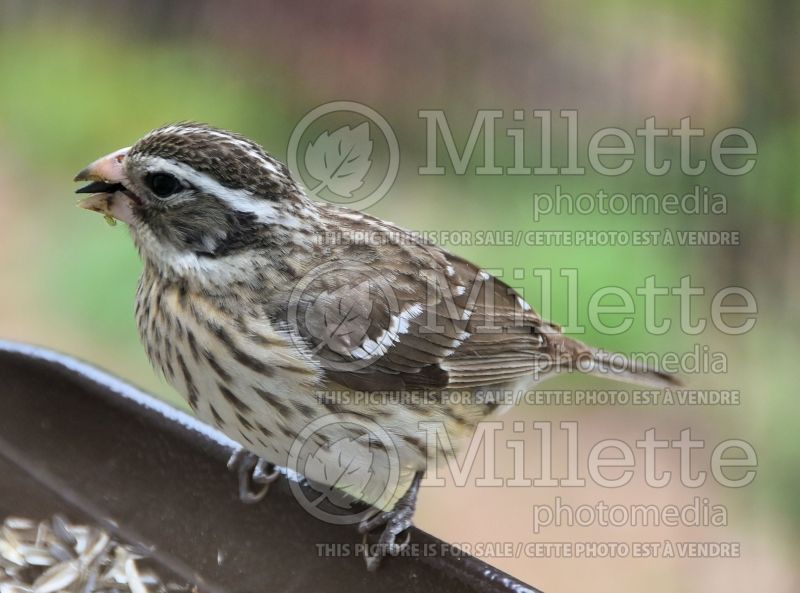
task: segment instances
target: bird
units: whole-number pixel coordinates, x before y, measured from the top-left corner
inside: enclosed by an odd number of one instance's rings
[[[291,466],[312,481],[364,502],[370,512],[359,516],[359,532],[377,539],[376,552],[365,554],[368,570],[377,569],[383,557],[400,554],[407,545],[421,480],[430,461],[455,453],[481,422],[514,406],[515,395],[562,371],[578,371],[660,388],[678,384],[677,378],[585,344],[564,334],[559,324],[545,320],[512,287],[471,262],[432,243],[418,234],[362,212],[310,198],[285,165],[247,137],[202,123],[182,122],[158,127],[128,147],[103,156],[79,172],[74,181],[91,182],[76,192],[87,194],[77,205],[126,223],[143,264],[135,299],[136,325],[148,359],[201,420],[217,428],[241,446],[229,463],[239,476],[240,497],[247,502],[259,501],[282,467]],[[360,479],[342,479],[342,453],[350,460],[345,468],[369,468],[369,485]],[[429,439],[424,423],[439,423],[450,439]]]

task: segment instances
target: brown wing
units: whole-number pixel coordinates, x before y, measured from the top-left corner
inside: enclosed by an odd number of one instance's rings
[[[434,246],[412,239],[409,234],[386,223],[360,215],[350,215],[339,224],[353,225],[359,221],[386,235],[380,245],[354,244],[339,247],[331,253],[329,263],[308,273],[300,297],[289,307],[296,312],[288,317],[293,330],[302,336],[331,379],[352,389],[368,391],[456,388],[495,385],[532,375],[548,352],[549,344],[547,336],[559,330],[540,318],[514,290],[469,262]]]

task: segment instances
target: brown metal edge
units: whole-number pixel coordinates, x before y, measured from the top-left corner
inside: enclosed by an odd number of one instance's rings
[[[181,411],[90,364],[45,348],[0,340],[0,358],[22,358],[47,372],[58,372],[60,381],[67,378],[79,386],[96,388],[83,388],[85,397],[99,397],[106,403],[138,417],[155,430],[170,434],[198,449],[221,465],[237,445],[223,434]],[[452,555],[439,555],[430,557],[389,559],[393,570],[381,569],[367,581],[380,586],[382,573],[397,573],[397,568],[403,563],[416,574],[413,580],[428,591],[439,576],[438,590],[454,589],[445,583],[459,582],[459,591],[534,593],[538,590],[472,556],[460,553]],[[334,569],[329,574],[329,588],[319,590],[339,591],[349,578],[344,571],[354,571],[352,565],[341,565],[341,572]],[[411,539],[416,542],[440,546],[444,542],[414,526]],[[314,541],[315,533],[305,524],[306,532],[293,534]],[[288,488],[280,488],[278,495],[291,498]],[[355,537],[355,533],[342,528],[346,537]],[[356,574],[358,582],[365,583],[363,574]],[[313,519],[310,525],[321,523]],[[290,502],[299,507],[293,498]]]

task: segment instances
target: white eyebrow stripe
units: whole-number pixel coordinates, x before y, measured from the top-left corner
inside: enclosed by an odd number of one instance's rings
[[[259,221],[265,224],[278,224],[289,227],[296,228],[299,224],[295,217],[282,215],[280,207],[275,203],[259,197],[246,190],[229,188],[222,185],[209,175],[198,171],[186,164],[154,156],[147,156],[143,155],[138,157],[147,172],[165,172],[170,173],[194,186],[202,191],[220,199],[236,211],[254,214]]]

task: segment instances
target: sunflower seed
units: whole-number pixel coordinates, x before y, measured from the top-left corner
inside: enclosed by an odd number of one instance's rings
[[[77,545],[77,540],[71,531],[70,526],[64,517],[58,514],[53,516],[51,523],[53,533],[60,541],[62,543],[68,547],[73,548]]]
[[[5,583],[0,583],[0,593],[32,593],[32,590],[30,588],[12,583],[3,582]]]
[[[129,558],[125,564],[125,572],[127,579],[127,583],[132,593],[149,593],[146,587],[142,581],[135,561],[133,558]]]
[[[34,593],[53,593],[65,589],[77,581],[80,575],[80,567],[77,560],[72,560],[67,562],[63,562],[50,568],[41,575],[33,584],[33,589]]]
[[[73,525],[62,515],[56,515],[48,521],[37,522],[21,517],[7,517],[0,529],[0,593],[197,593],[196,588],[162,581],[153,571],[140,568],[139,560],[145,563],[155,550],[141,544],[124,545],[117,541],[105,530],[83,525]]]
[[[22,545],[17,549],[23,557],[28,565],[35,566],[42,566],[46,567],[51,566],[56,563],[56,560],[50,552],[45,548],[38,547],[34,545]]]
[[[74,558],[72,551],[68,548],[60,543],[56,542],[51,542],[48,546],[48,550],[53,557],[60,562],[68,562]]]
[[[104,552],[111,542],[110,536],[106,533],[101,531],[95,531],[87,540],[84,551],[80,553],[80,560],[85,565],[90,565]]]
[[[37,546],[44,546],[48,541],[50,537],[50,530],[46,522],[41,522],[36,529],[36,533],[35,542]]]
[[[8,561],[19,566],[23,566],[26,564],[24,558],[17,549],[14,544],[3,538],[0,542],[0,555]]]
[[[82,593],[91,593],[95,592],[96,588],[97,581],[99,576],[99,567],[93,567],[89,572],[87,576],[86,574],[85,582],[82,589]]]
[[[37,524],[33,521],[29,519],[20,517],[15,517],[11,516],[4,519],[4,525],[10,529],[18,531],[33,530],[37,529]]]

